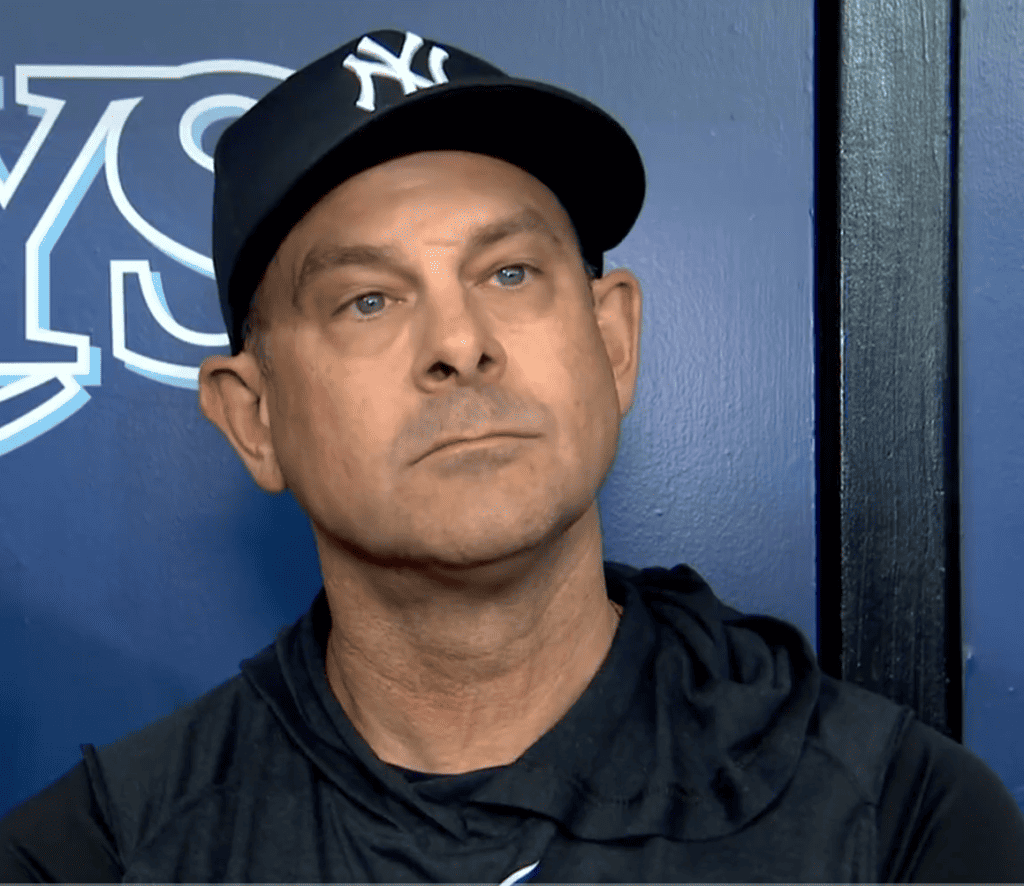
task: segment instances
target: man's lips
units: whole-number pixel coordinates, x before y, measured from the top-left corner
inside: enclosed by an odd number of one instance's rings
[[[474,443],[493,439],[497,440],[514,438],[523,439],[533,438],[539,435],[510,431],[501,431],[481,435],[456,437],[450,438],[436,444],[429,450],[416,459],[415,463],[439,451],[464,443]]]

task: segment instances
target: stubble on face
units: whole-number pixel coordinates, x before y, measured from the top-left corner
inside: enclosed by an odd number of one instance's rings
[[[468,590],[487,574],[495,581],[517,575],[522,558],[560,536],[591,507],[614,458],[621,414],[571,223],[552,192],[523,170],[493,158],[458,152],[430,152],[382,164],[345,182],[319,203],[287,238],[266,277],[278,296],[295,294],[295,310],[275,332],[274,444],[290,488],[311,518],[324,566],[433,577],[444,588]],[[426,454],[447,436],[474,436],[496,430],[520,435]],[[481,246],[480,234],[510,220],[522,229]],[[497,284],[493,276],[503,267],[525,267],[530,275],[506,271]],[[304,275],[311,254],[319,256],[319,271]],[[507,277],[524,285],[506,287]]]

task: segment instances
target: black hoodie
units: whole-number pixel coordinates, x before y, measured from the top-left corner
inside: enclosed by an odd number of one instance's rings
[[[561,720],[512,764],[453,776],[416,774],[382,762],[355,730],[329,688],[323,665],[331,615],[322,589],[308,612],[258,655],[241,663],[241,673],[158,722],[107,746],[82,745],[83,762],[0,821],[0,877],[3,881],[126,882],[721,882],[1024,882],[1024,817],[996,775],[974,754],[916,720],[911,709],[822,674],[808,640],[796,627],[772,617],[744,615],[721,603],[689,567],[637,569],[606,562],[607,593],[625,609],[608,656],[581,697]]]

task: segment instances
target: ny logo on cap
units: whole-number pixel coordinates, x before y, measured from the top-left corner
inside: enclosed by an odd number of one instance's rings
[[[376,60],[361,59],[350,53],[343,62],[343,67],[355,73],[360,83],[360,93],[355,106],[371,112],[375,110],[375,93],[373,75],[384,77],[400,82],[406,96],[421,89],[449,82],[442,66],[449,56],[447,51],[436,45],[429,52],[428,65],[432,81],[411,71],[412,58],[425,41],[417,35],[407,31],[400,55],[396,56],[369,36],[364,36],[357,46],[357,52]]]

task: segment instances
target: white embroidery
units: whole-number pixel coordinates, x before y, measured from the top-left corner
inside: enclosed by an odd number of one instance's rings
[[[355,106],[368,111],[375,111],[375,92],[373,76],[385,77],[399,82],[406,96],[421,89],[449,82],[442,66],[449,56],[447,51],[436,45],[431,49],[428,58],[428,65],[432,81],[411,71],[412,58],[425,41],[417,35],[407,31],[400,55],[396,56],[370,37],[364,36],[357,46],[357,52],[376,60],[372,61],[361,59],[350,53],[343,63],[343,67],[353,72],[359,79],[361,90]]]
[[[499,884],[499,886],[512,886],[521,882],[539,866],[539,861],[524,867],[513,873]]]

